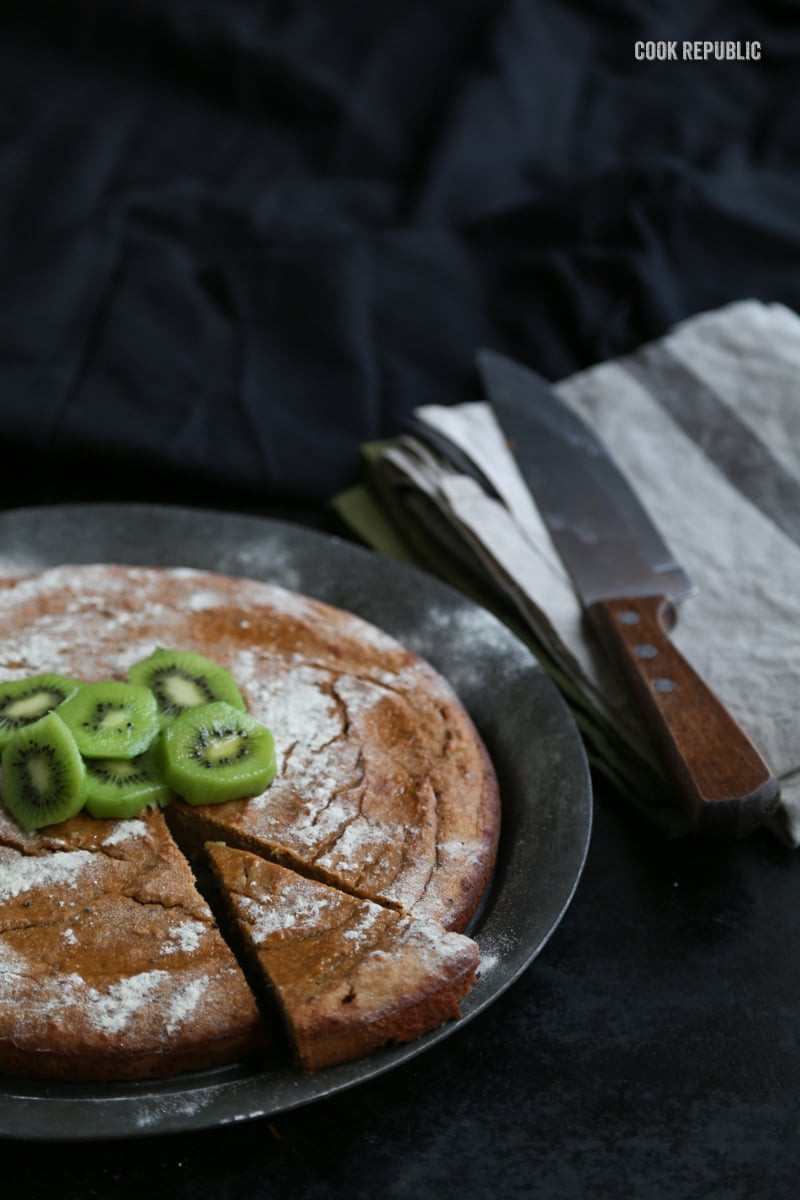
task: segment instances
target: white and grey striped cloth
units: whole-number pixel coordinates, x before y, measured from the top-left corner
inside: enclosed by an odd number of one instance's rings
[[[594,427],[639,495],[698,590],[683,606],[673,640],[751,735],[781,781],[782,803],[773,829],[788,845],[800,845],[800,316],[779,305],[745,301],[685,321],[664,337],[621,359],[603,363],[556,384],[559,396]],[[666,798],[654,787],[655,757],[637,714],[584,628],[578,601],[487,404],[474,403],[453,407],[427,407],[415,413],[424,435],[404,437],[386,449],[381,466],[387,480],[417,502],[420,517],[509,598],[580,717],[593,756],[643,809],[660,810]]]

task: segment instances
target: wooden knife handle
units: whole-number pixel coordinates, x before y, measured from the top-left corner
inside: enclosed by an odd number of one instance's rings
[[[673,645],[668,634],[676,616],[671,601],[664,597],[624,598],[595,602],[587,612],[607,648],[627,672],[660,753],[665,774],[680,794],[676,796],[686,807],[697,831],[742,836],[761,824],[776,809],[780,788],[767,763],[729,712]]]

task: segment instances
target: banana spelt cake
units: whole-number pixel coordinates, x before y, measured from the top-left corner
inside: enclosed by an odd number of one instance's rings
[[[0,1071],[79,1078],[122,1078],[158,1074],[235,1059],[263,1044],[264,1032],[243,978],[219,934],[182,854],[203,863],[209,840],[246,850],[354,898],[441,932],[464,932],[479,906],[493,870],[500,822],[497,782],[483,743],[451,687],[434,669],[390,637],[352,614],[266,583],[188,569],[88,565],[57,567],[34,576],[0,581],[0,682],[50,672],[83,680],[124,679],[129,668],[163,646],[203,654],[231,672],[253,717],[273,731],[278,773],[262,794],[221,804],[193,806],[177,799],[163,811],[179,852],[158,813],[118,822],[79,817],[27,834],[5,810],[0,823]],[[445,971],[439,981],[441,1005],[427,1004],[441,1021],[457,1012],[453,978]],[[196,947],[184,927],[189,912],[205,930]],[[373,1047],[373,1034],[348,1039],[353,1056]],[[151,876],[165,885],[158,898],[145,902]],[[215,979],[225,975],[225,1003],[218,1003]],[[58,1008],[56,978],[73,981],[62,990]],[[403,993],[401,971],[392,984]]]
[[[460,934],[445,932],[437,922],[409,916],[309,879],[257,856],[222,845],[208,844],[207,853],[246,949],[280,1007],[299,1063],[308,1072],[360,1056],[385,1043],[411,1041],[459,1014],[458,1003],[474,981],[479,959],[476,942]]]

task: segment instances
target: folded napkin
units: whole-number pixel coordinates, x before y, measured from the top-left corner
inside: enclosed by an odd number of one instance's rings
[[[745,301],[687,320],[660,339],[623,358],[595,366],[554,385],[559,397],[595,429],[637,492],[698,589],[682,609],[672,639],[736,717],[769,762],[781,782],[782,800],[771,827],[788,845],[800,845],[800,317],[781,305]],[[334,500],[340,516],[373,548],[428,567],[504,618],[533,649],[570,704],[594,766],[610,778],[618,790],[667,833],[685,832],[685,818],[671,803],[647,730],[582,618],[576,595],[487,403],[418,408],[412,432],[393,441],[364,446],[365,482]]]

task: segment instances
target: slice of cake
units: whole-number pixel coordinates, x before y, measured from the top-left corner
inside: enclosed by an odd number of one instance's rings
[[[214,1066],[243,1058],[263,1043],[263,1024],[241,969],[219,933],[209,907],[196,890],[190,868],[173,843],[159,811],[124,821],[99,821],[82,815],[37,833],[25,833],[0,806],[0,1072],[72,1080],[105,1080],[167,1076],[186,1069]]]
[[[474,981],[479,959],[477,944],[466,936],[446,931],[437,923],[424,918],[417,919],[309,879],[252,854],[220,844],[210,844],[205,848],[224,900],[239,929],[252,961],[262,974],[281,1009],[299,1061],[306,1072],[360,1057],[386,1043],[411,1041],[459,1014],[459,1003]]]

